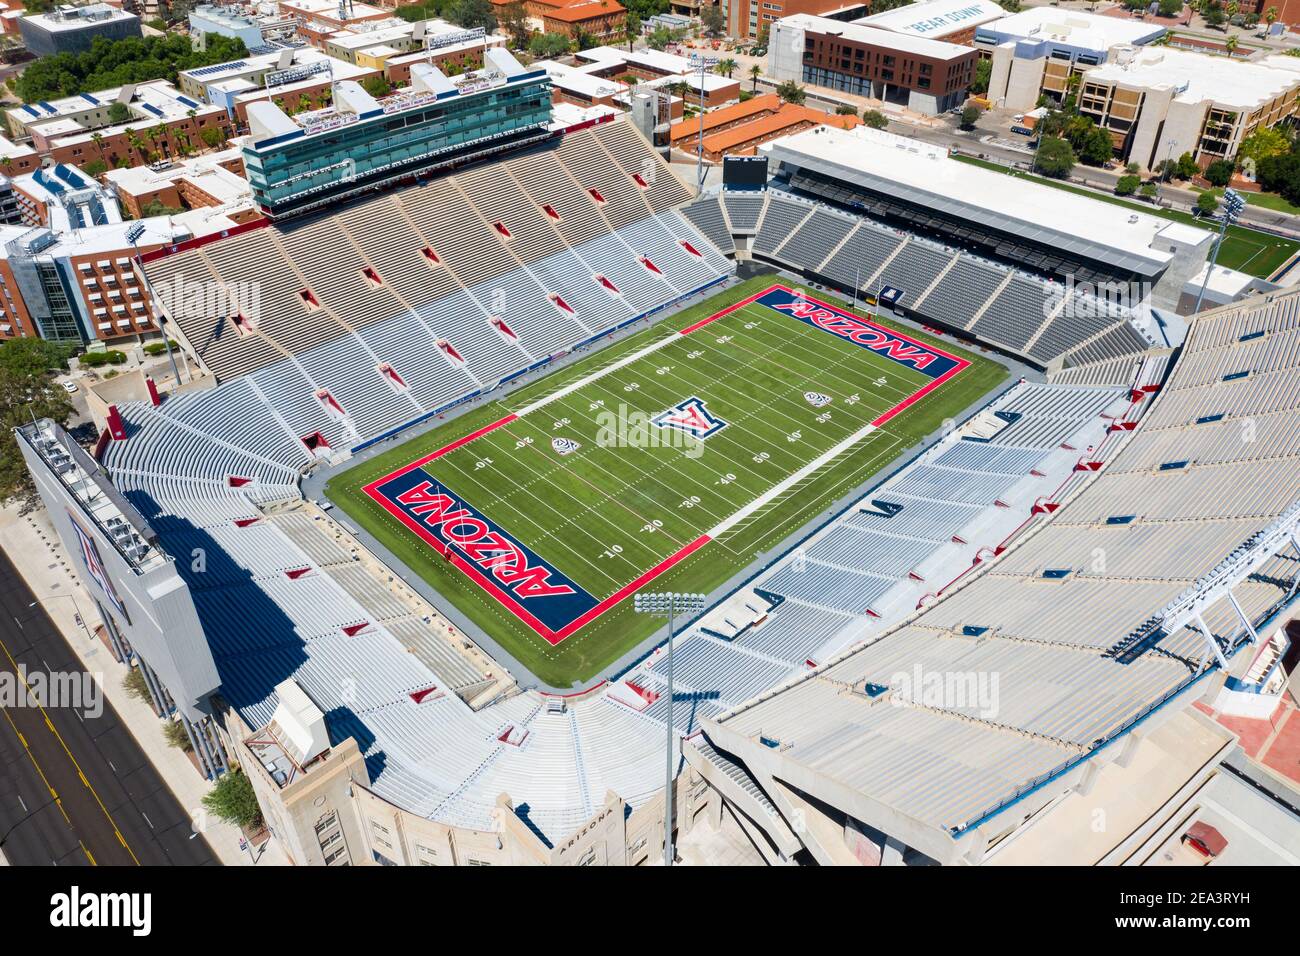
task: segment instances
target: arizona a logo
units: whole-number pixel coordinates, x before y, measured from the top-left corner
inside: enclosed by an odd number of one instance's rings
[[[706,439],[727,426],[727,422],[711,414],[702,399],[693,396],[655,417],[653,421],[658,427],[678,429],[699,439]]]
[[[825,394],[813,391],[806,391],[803,396],[807,402],[815,408],[821,408],[831,403],[832,398]]]
[[[566,456],[576,451],[581,447],[580,443],[570,438],[560,437],[554,437],[551,442],[552,447],[555,452],[562,456]]]

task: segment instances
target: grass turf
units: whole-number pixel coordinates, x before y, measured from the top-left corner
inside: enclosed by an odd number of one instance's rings
[[[635,614],[626,599],[552,646],[375,502],[363,487],[477,430],[536,403],[670,336],[675,340],[550,401],[423,466],[425,472],[597,599],[606,599],[701,535],[726,525],[730,517],[930,382],[923,374],[761,305],[749,304],[684,337],[673,333],[773,285],[772,276],[756,277],[513,393],[333,477],[326,490],[332,500],[543,681],[561,688],[589,679],[660,626],[660,621]],[[953,346],[951,342],[895,326],[913,338],[968,360],[971,365],[653,580],[653,590],[711,591],[925,436],[1006,379],[1004,366]],[[647,419],[693,396],[728,425],[703,441],[647,426]],[[552,449],[553,437],[578,442],[578,448],[562,457]],[[817,408],[804,397],[807,390],[830,396],[830,404]]]

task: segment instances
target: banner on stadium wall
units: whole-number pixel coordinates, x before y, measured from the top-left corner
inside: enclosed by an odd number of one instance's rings
[[[126,623],[130,624],[130,618],[107,573],[101,560],[95,540],[69,510],[68,515],[71,524],[79,540],[79,548],[84,569],[91,580],[95,582],[113,607],[121,616]]]

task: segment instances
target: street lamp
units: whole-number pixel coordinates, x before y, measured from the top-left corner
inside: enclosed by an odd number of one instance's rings
[[[634,609],[638,613],[667,617],[668,627],[666,675],[667,679],[667,752],[666,761],[664,865],[669,867],[673,864],[672,829],[673,802],[672,797],[674,771],[673,750],[674,730],[673,715],[673,639],[676,614],[693,615],[703,611],[707,595],[700,593],[659,592],[644,593],[634,595]]]
[[[706,70],[715,66],[719,61],[718,57],[710,55],[693,54],[690,59],[694,65],[698,65],[700,71],[699,96],[699,105],[700,109],[698,142],[697,147],[697,196],[702,194],[704,179],[703,161],[704,117],[705,94],[704,90]]]
[[[1205,277],[1201,285],[1192,314],[1194,315],[1200,311],[1204,295],[1213,270],[1217,262],[1217,257],[1228,225],[1235,221],[1244,209],[1246,204],[1244,199],[1238,192],[1228,187],[1224,193],[1223,201],[1224,205],[1220,228],[1207,265]]]

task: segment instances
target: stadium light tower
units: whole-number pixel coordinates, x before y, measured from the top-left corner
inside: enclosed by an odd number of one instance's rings
[[[635,612],[667,617],[668,627],[666,676],[668,685],[667,696],[667,753],[666,760],[664,865],[671,867],[673,860],[672,822],[673,805],[672,793],[673,783],[673,740],[674,736],[673,711],[673,641],[675,616],[679,613],[687,615],[699,613],[704,607],[706,595],[701,593],[657,592],[643,593],[634,595]]]
[[[1201,285],[1192,314],[1196,314],[1200,311],[1204,295],[1214,267],[1217,263],[1217,258],[1227,227],[1237,219],[1245,208],[1246,202],[1240,194],[1231,188],[1226,188],[1224,194],[1224,207],[1219,232],[1214,245],[1207,265],[1205,277]]]

